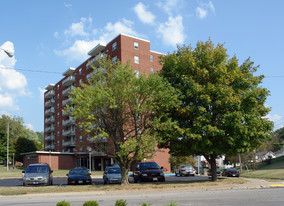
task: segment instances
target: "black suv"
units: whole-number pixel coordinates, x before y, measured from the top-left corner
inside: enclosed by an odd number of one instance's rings
[[[149,181],[147,182],[157,181],[164,182],[165,180],[164,172],[162,171],[163,167],[161,169],[159,166],[156,162],[140,162],[136,164],[133,170],[133,174],[134,180],[135,183],[140,182]]]

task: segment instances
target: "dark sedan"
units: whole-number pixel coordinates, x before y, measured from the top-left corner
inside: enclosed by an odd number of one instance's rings
[[[233,168],[228,168],[230,169],[226,169],[224,170],[222,175],[224,176],[231,177],[239,177],[239,171],[237,171],[237,170]]]
[[[91,175],[88,171],[87,169],[81,168],[76,169],[75,167],[75,169],[71,169],[67,175],[68,176],[67,183],[68,184],[92,184],[92,180]]]
[[[164,182],[165,180],[164,172],[162,171],[163,167],[161,169],[159,166],[156,162],[139,162],[141,163],[137,163],[133,171],[134,182],[144,182],[155,181]]]

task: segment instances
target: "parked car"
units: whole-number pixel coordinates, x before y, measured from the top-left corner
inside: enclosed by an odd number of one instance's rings
[[[164,172],[162,171],[163,167],[160,168],[158,164],[155,162],[139,162],[134,166],[133,173],[134,181],[135,183],[140,182],[144,182],[148,181],[153,182],[155,181],[164,182],[165,180]]]
[[[53,172],[48,164],[30,164],[25,171],[21,172],[23,173],[23,186],[32,185],[52,185],[53,183],[53,179],[52,172]]]
[[[67,184],[92,184],[92,180],[91,175],[86,168],[78,167],[80,168],[77,168],[71,169],[67,175],[68,176],[67,180]]]
[[[184,176],[182,175],[191,176],[195,176],[196,172],[196,171],[192,165],[180,165],[175,171],[175,175],[178,176]]]
[[[216,168],[216,172],[217,176],[221,176],[221,172],[219,168]],[[208,171],[208,176],[212,176],[212,173],[210,168]]]
[[[105,172],[104,170],[103,176],[104,184],[119,183],[121,183],[121,168],[117,165],[114,166],[106,167]]]
[[[224,176],[231,177],[239,177],[239,171],[237,171],[237,170],[233,168],[228,168],[230,169],[226,169],[224,170],[222,175]]]

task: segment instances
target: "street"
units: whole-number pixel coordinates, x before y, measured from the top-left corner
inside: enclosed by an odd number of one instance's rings
[[[101,194],[97,195],[94,193],[86,192],[86,195],[75,195],[71,193],[66,195],[58,194],[31,195],[11,197],[1,197],[0,201],[0,205],[10,206],[21,205],[29,205],[54,206],[58,202],[64,200],[70,203],[71,206],[82,206],[85,201],[94,200],[98,201],[99,205],[104,206],[113,206],[116,200],[123,199],[127,200],[128,206],[135,206],[142,205],[140,204],[146,202],[154,206],[162,206],[169,203],[174,200],[177,201],[179,206],[184,206],[182,205],[191,206],[215,205],[234,206],[246,205],[255,206],[268,206],[266,205],[280,206],[284,205],[284,188],[272,188],[268,189],[249,189],[206,191],[192,191],[174,192],[176,191],[168,192],[161,192],[141,193],[137,192],[133,193],[129,190],[128,194]]]

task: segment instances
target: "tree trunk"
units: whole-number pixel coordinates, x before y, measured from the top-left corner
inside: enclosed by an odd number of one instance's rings
[[[121,185],[128,185],[129,184],[128,177],[128,170],[130,170],[123,167],[121,167]]]
[[[205,157],[209,163],[210,164],[210,168],[212,176],[211,179],[213,182],[216,181],[217,181],[217,171],[216,162],[216,158],[217,156],[213,154]]]

